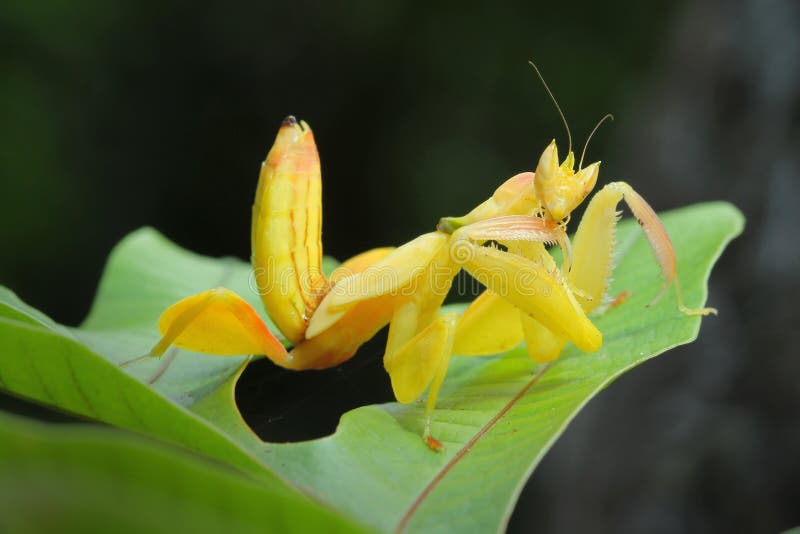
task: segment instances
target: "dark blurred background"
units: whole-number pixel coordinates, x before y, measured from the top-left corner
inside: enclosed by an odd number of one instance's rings
[[[462,213],[487,196],[501,180],[521,170],[532,170],[541,150],[553,136],[566,146],[559,118],[526,62],[535,59],[565,109],[578,145],[603,113],[617,116],[594,139],[587,158],[603,160],[600,182],[627,179],[659,210],[720,198],[734,203],[748,216],[747,230],[723,256],[711,279],[710,305],[720,308],[721,316],[704,321],[701,339],[628,373],[584,410],[549,454],[524,491],[509,528],[515,532],[771,532],[800,523],[800,331],[795,315],[800,288],[800,5],[794,0],[690,0],[678,2],[510,2],[482,9],[459,2],[249,2],[212,4],[86,0],[79,2],[9,2],[0,7],[0,282],[62,323],[78,324],[89,308],[107,253],[120,238],[141,225],[152,225],[183,246],[205,254],[249,257],[250,210],[258,169],[283,116],[293,112],[314,128],[323,163],[326,253],[342,258],[369,247],[398,243],[431,229],[440,216]],[[362,350],[377,397],[350,402],[377,402],[390,391],[379,362],[380,344]],[[261,403],[257,386],[275,378],[264,364],[248,374],[242,406]],[[340,374],[349,392],[367,389],[363,371]]]

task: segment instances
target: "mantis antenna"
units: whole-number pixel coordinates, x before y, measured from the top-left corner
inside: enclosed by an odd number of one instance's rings
[[[555,97],[546,82],[536,65],[531,61],[529,61],[530,66],[533,68],[539,78],[554,104],[560,116],[565,127],[568,138],[568,153],[572,152],[572,142],[571,133],[566,119]]]
[[[594,134],[603,123],[608,119],[614,120],[614,116],[609,113],[599,120],[599,121],[592,130],[587,139],[584,146],[578,166],[578,170],[580,171],[582,167],[583,160],[587,150],[589,142]]]

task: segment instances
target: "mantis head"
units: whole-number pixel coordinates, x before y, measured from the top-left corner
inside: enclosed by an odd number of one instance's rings
[[[584,168],[574,171],[574,153],[570,150],[563,162],[559,164],[556,142],[552,141],[543,152],[536,169],[534,182],[537,196],[545,212],[547,218],[556,222],[568,217],[573,210],[579,205],[593,189],[597,180],[600,162],[593,163]]]

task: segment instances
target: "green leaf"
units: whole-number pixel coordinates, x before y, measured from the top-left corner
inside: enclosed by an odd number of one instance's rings
[[[175,442],[249,472],[267,484],[278,484],[278,477],[349,516],[383,531],[404,529],[415,532],[463,530],[481,532],[503,529],[526,478],[583,405],[624,371],[668,349],[696,339],[702,319],[679,314],[672,290],[653,308],[645,308],[661,287],[658,269],[641,231],[632,222],[623,222],[618,233],[620,260],[611,292],[632,291],[626,303],[592,319],[604,335],[603,349],[589,356],[569,346],[557,363],[536,367],[521,347],[502,356],[483,358],[455,358],[444,384],[432,428],[447,448],[440,455],[429,451],[420,438],[423,422],[422,405],[365,406],[344,415],[334,436],[302,443],[276,444],[261,442],[243,422],[234,404],[233,387],[247,359],[181,353],[153,388],[143,383],[161,364],[153,360],[122,369],[113,365],[144,353],[158,340],[156,321],[161,311],[181,297],[223,284],[258,306],[258,298],[248,285],[249,268],[242,262],[204,258],[177,248],[152,230],[143,229],[128,237],[113,251],[90,316],[81,328],[67,331],[30,311],[14,297],[0,294],[0,317],[0,368],[0,385],[20,395]],[[677,249],[679,275],[688,306],[704,304],[710,270],[727,243],[742,231],[743,217],[734,207],[724,203],[710,203],[665,213],[662,217]]]
[[[287,532],[362,532],[361,528],[292,493],[271,490],[225,467],[130,434],[119,430],[81,425],[59,425],[35,423],[0,412],[0,531],[17,533],[60,532],[172,533],[179,532],[206,533],[231,532],[242,533]]]

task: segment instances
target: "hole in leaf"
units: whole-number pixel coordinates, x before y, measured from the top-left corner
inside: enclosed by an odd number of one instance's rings
[[[237,384],[235,394],[236,402],[244,420],[262,440],[270,442],[291,442],[319,438],[333,434],[343,413],[361,406],[394,401],[389,378],[383,367],[382,358],[386,341],[386,329],[362,346],[353,358],[341,365],[325,370],[292,371],[281,368],[266,359],[260,359],[248,365]]]

